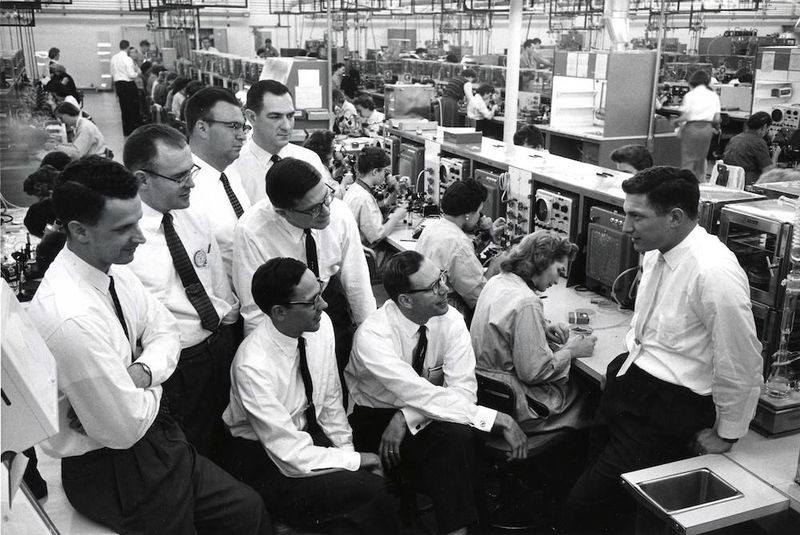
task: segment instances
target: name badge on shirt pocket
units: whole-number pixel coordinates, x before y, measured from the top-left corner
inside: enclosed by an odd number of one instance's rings
[[[426,375],[427,380],[431,383],[437,386],[443,386],[444,378],[443,370],[443,366],[441,365],[436,367],[431,368],[427,368]]]
[[[197,250],[194,254],[193,258],[195,266],[199,268],[205,268],[208,264],[208,252],[201,250]]]

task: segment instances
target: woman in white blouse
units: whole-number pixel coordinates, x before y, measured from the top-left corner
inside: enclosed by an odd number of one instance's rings
[[[542,301],[537,295],[554,285],[566,271],[568,260],[574,257],[578,249],[576,245],[552,232],[541,230],[529,235],[504,258],[501,264],[501,273],[489,279],[479,297],[471,327],[471,338],[476,357],[476,371],[509,385],[516,394],[515,419],[527,433],[554,427],[584,427],[591,417],[581,409],[583,396],[568,382],[571,363],[574,358],[591,356],[597,338],[593,336],[573,335],[564,324],[551,324],[545,319]]]
[[[56,107],[55,116],[69,128],[73,129],[73,138],[71,143],[59,145],[54,149],[66,153],[74,160],[89,155],[97,155],[106,156],[108,149],[104,138],[98,127],[91,121],[85,118],[77,107],[67,101]]]
[[[719,96],[710,87],[710,79],[709,74],[699,69],[690,77],[689,84],[692,89],[684,96],[681,106],[681,115],[675,122],[681,126],[680,132],[681,146],[681,167],[692,171],[701,183],[706,181],[706,159],[713,135],[720,125],[720,118],[721,108]]]

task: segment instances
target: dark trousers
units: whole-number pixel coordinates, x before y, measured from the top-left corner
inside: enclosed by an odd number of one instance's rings
[[[143,438],[127,450],[117,450],[105,448],[82,455],[62,459],[62,480],[65,493],[73,507],[83,515],[122,534],[164,535],[225,534],[272,534],[271,523],[261,499],[253,490],[239,482],[212,462],[196,453],[172,418],[161,413]]]
[[[233,438],[228,469],[237,477],[254,488],[262,497],[267,506],[274,514],[294,526],[331,533],[374,535],[373,534],[398,533],[399,524],[396,513],[396,505],[387,491],[385,480],[381,477],[363,470],[354,471],[340,470],[302,478],[293,478],[283,475],[264,450],[259,442],[241,438]]]
[[[484,503],[484,490],[476,455],[475,435],[469,426],[444,422],[433,422],[415,435],[407,433],[400,447],[401,464],[393,475],[409,479],[415,486],[428,495],[433,503],[439,532],[445,533],[481,522],[485,518]],[[356,451],[377,452],[383,432],[396,411],[395,409],[375,409],[355,405],[350,418]]]
[[[463,120],[458,111],[458,100],[452,97],[444,96],[441,99],[440,109],[441,115],[441,126],[446,127],[458,127],[463,126]]]
[[[606,385],[598,410],[597,426],[592,432],[589,449],[589,463],[566,499],[562,516],[563,533],[601,533],[607,529],[616,534],[631,529],[633,524],[634,502],[620,483],[620,474],[691,457],[690,443],[697,431],[714,426],[716,409],[711,396],[700,396],[686,388],[665,382],[655,378],[633,364],[623,377],[615,377],[626,357],[627,352],[614,359],[607,368]]]
[[[221,417],[229,402],[230,392],[230,366],[238,345],[236,341],[237,335],[236,324],[221,327],[212,335],[202,343],[182,351],[178,365],[172,376],[163,385],[165,405],[169,407],[169,412],[182,428],[188,440],[200,454],[208,457],[213,461],[220,464],[229,435]]]
[[[322,296],[328,305],[326,312],[331,320],[335,335],[335,350],[343,393],[343,399],[346,406],[347,403],[347,389],[343,374],[345,368],[348,362],[355,331],[355,326],[348,300],[339,276],[331,277]]]
[[[138,89],[134,81],[115,81],[114,85],[120,106],[122,118],[124,136],[128,136],[136,128],[140,125]]]

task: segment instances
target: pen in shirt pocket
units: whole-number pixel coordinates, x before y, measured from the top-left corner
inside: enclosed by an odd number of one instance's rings
[[[210,254],[211,244],[209,243],[207,251],[208,254]]]

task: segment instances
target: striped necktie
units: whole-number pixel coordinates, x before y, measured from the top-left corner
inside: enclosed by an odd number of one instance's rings
[[[232,189],[229,181],[224,172],[220,175],[220,181],[222,182],[225,192],[234,211],[238,220],[243,213],[243,209],[238,199]]]
[[[188,255],[173,225],[171,213],[167,212],[163,215],[162,223],[166,241],[174,266],[183,285],[188,299],[199,315],[203,329],[210,331],[215,331],[219,325],[220,319],[189,259]]]

